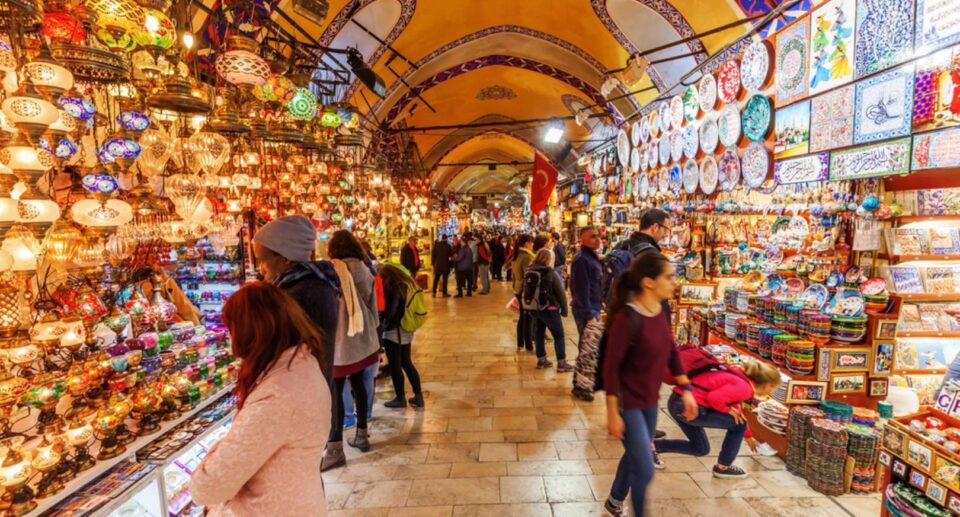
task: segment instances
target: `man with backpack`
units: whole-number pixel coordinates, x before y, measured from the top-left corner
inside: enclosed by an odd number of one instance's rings
[[[524,311],[531,316],[536,325],[535,336],[536,353],[538,358],[537,369],[549,368],[553,364],[546,358],[545,341],[546,330],[549,329],[553,337],[557,359],[557,373],[573,372],[574,367],[566,362],[565,343],[562,320],[567,315],[568,306],[562,281],[554,268],[554,257],[551,248],[544,248],[539,251],[525,274],[521,304]]]
[[[602,264],[597,252],[600,245],[600,237],[597,228],[589,225],[580,229],[580,248],[574,257],[570,267],[570,277],[571,307],[578,334],[578,356],[583,353],[583,334],[587,325],[599,322],[603,299],[601,293]],[[574,396],[583,400],[593,400],[592,389],[578,387],[575,378]]]
[[[638,232],[633,233],[629,238],[622,241],[607,255],[603,262],[602,297],[605,304],[610,300],[610,289],[619,274],[628,268],[632,260],[646,251],[661,251],[658,242],[670,235],[669,215],[661,209],[652,208],[642,214]]]
[[[519,307],[519,316],[517,326],[517,347],[518,351],[524,348],[528,351],[533,351],[533,328],[531,316],[524,311],[522,301],[523,286],[525,274],[534,258],[533,247],[533,237],[523,234],[517,238],[515,254],[512,261],[512,277],[513,287]]]

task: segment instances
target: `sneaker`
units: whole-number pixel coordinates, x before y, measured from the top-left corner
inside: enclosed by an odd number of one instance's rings
[[[344,429],[348,429],[352,428],[356,426],[356,420],[355,416],[345,416],[344,421]]]
[[[616,517],[627,517],[627,513],[622,504],[618,505],[614,504],[608,497],[604,505],[604,509],[609,516]]]
[[[736,465],[732,465],[724,467],[718,464],[713,467],[713,476],[717,478],[744,478],[749,475],[742,469]]]
[[[568,363],[564,362],[561,362],[557,367],[557,372],[560,373],[567,373],[572,372],[574,371],[574,367]]]
[[[653,461],[655,469],[660,470],[664,469],[666,465],[662,459],[659,453],[655,451],[652,452],[653,457]]]
[[[656,430],[655,433],[655,439],[662,439],[666,437],[666,432],[665,432],[661,430]]]
[[[551,362],[545,358],[538,358],[537,366],[536,364],[537,369],[543,369],[548,368],[552,366],[552,362]]]

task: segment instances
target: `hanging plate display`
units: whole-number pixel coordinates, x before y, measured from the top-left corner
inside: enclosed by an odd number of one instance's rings
[[[707,73],[700,80],[698,84],[698,97],[700,109],[705,113],[710,113],[715,109],[717,98],[717,81],[713,74]]]
[[[629,164],[630,153],[631,149],[630,139],[625,129],[621,129],[618,131],[617,142],[617,157],[620,164],[625,167]]]
[[[659,137],[661,133],[661,124],[658,110],[654,109],[648,115],[651,137]]]
[[[699,182],[699,167],[694,159],[689,159],[684,164],[682,176],[682,182],[684,190],[688,193],[695,193]]]
[[[719,99],[726,104],[735,102],[739,94],[741,86],[739,65],[735,59],[730,59],[721,65],[717,73],[717,89]]]
[[[647,144],[642,144],[641,147],[636,148],[638,155],[638,164],[639,170],[644,172],[649,168],[648,157]]]
[[[659,140],[653,138],[647,146],[647,158],[648,166],[651,168],[657,167],[659,164]]]
[[[670,105],[669,101],[662,101],[657,108],[659,121],[660,121],[660,127],[663,134],[667,133],[671,127]]]
[[[650,188],[649,177],[647,173],[643,173],[639,175],[639,187],[638,187],[640,198],[645,199],[648,197]]]
[[[666,167],[659,170],[658,185],[658,191],[662,193],[668,192],[669,188],[669,173]]]
[[[684,119],[684,111],[685,109],[683,99],[680,95],[676,95],[670,99],[670,120],[671,126],[675,132],[682,127]]]
[[[659,162],[661,165],[665,165],[670,162],[671,150],[671,134],[665,133],[659,142]]]
[[[683,139],[683,129],[677,129],[671,134],[670,141],[670,146],[671,158],[674,162],[678,162],[682,159],[683,155],[684,140]]]
[[[755,189],[760,187],[764,182],[768,176],[771,165],[770,158],[770,154],[762,142],[751,142],[744,152],[741,162],[742,175],[745,184],[751,188]]]
[[[641,125],[641,121],[637,121],[632,124],[630,132],[631,142],[632,146],[635,147],[639,146],[641,142],[641,131],[640,127]]]
[[[719,174],[718,165],[716,159],[712,156],[707,156],[701,163],[699,169],[699,177],[700,187],[704,194],[709,195],[713,193],[717,187]]]
[[[748,139],[755,142],[762,141],[769,130],[771,121],[771,105],[768,97],[762,94],[755,94],[746,102],[742,115],[742,124],[743,132]]]
[[[700,147],[703,149],[704,153],[711,154],[716,150],[719,142],[719,131],[715,117],[710,116],[703,119],[699,129],[699,139]]]
[[[726,147],[735,147],[740,137],[741,129],[741,119],[740,114],[735,103],[722,108],[718,120],[718,134],[720,142]]]
[[[670,167],[668,175],[668,185],[671,192],[678,195],[683,185],[682,177],[683,173],[679,164],[675,164]]]
[[[640,138],[642,142],[648,142],[651,137],[650,118],[648,117],[643,117],[640,122]]]
[[[718,165],[719,169],[719,184],[722,191],[728,192],[733,190],[739,182],[741,171],[739,158],[734,150],[729,149],[723,153]]]
[[[743,88],[752,93],[762,90],[769,77],[770,71],[770,52],[766,42],[761,40],[751,44],[743,54],[740,65],[740,75]]]
[[[683,131],[683,155],[688,158],[693,158],[697,153],[699,149],[699,142],[698,129],[695,124],[689,124]]]
[[[659,189],[659,185],[660,169],[651,169],[648,174],[649,195],[655,195]]]
[[[634,147],[630,154],[630,168],[631,172],[635,173],[640,170],[641,152],[639,147]]]
[[[684,117],[688,123],[696,119],[700,110],[698,89],[696,85],[689,85],[684,92],[682,96],[684,109]]]

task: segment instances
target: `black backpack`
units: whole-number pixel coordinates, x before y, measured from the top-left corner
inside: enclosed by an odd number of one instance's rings
[[[550,273],[548,269],[541,267],[530,267],[524,275],[521,300],[522,304],[522,308],[526,311],[538,311],[547,310],[550,306],[554,305],[550,290],[548,289],[546,275]]]
[[[634,245],[628,248],[619,248],[612,251],[604,257],[602,265],[601,288],[601,298],[605,304],[609,302],[612,286],[621,273],[625,270],[629,268],[631,261],[643,253],[651,250],[656,251],[656,247],[648,242],[643,242]]]

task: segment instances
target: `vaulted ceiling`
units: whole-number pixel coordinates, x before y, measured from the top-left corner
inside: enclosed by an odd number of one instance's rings
[[[623,67],[631,54],[679,40],[752,15],[768,12],[777,0],[449,0],[329,0],[329,15],[318,25],[296,14],[292,0],[280,0],[277,5],[292,17],[318,43],[336,48],[355,47],[386,83],[387,93],[383,100],[355,81],[339,93],[384,130],[569,116],[577,109],[593,105],[595,113],[612,113],[622,119],[672,86],[693,67],[753,27],[749,23],[649,55],[651,61],[675,56],[653,66],[637,88],[648,90],[609,105],[600,94],[603,72]],[[582,127],[566,121],[565,140],[556,145],[542,142],[543,123],[514,126],[408,131],[435,188],[464,192],[506,192],[521,184],[529,166],[442,165],[447,163],[530,162],[537,151],[554,161],[567,160],[595,144],[579,141],[608,136],[617,121],[612,117],[593,118]],[[345,57],[330,53],[322,59],[331,65]],[[295,34],[295,27],[275,15],[274,19]],[[402,57],[397,57],[376,38],[390,45]]]

